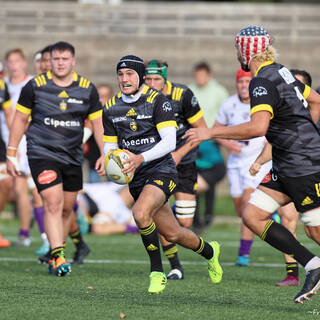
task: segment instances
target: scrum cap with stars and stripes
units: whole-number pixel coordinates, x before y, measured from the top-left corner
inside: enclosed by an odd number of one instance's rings
[[[267,31],[263,27],[257,26],[250,26],[243,29],[236,35],[236,46],[241,54],[242,62],[245,66],[248,66],[252,58],[256,55],[260,53],[264,52],[271,43],[271,38]]]

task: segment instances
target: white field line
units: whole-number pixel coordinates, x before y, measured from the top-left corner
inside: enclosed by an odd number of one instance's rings
[[[120,264],[118,263],[124,264],[122,263],[129,264],[149,264],[149,261],[145,260],[113,260],[109,259],[101,260],[97,260],[87,259],[89,260],[84,260],[85,263],[92,264]],[[35,262],[38,260],[35,258],[25,258],[5,257],[0,257],[0,262]],[[284,266],[283,262],[282,264],[274,263],[250,263],[250,266],[259,267],[282,267]],[[207,262],[184,261],[180,261],[184,265],[205,265],[206,263]],[[234,262],[224,262],[226,263],[221,263],[222,265],[227,266],[234,266]],[[168,262],[164,260],[163,264],[168,264]]]

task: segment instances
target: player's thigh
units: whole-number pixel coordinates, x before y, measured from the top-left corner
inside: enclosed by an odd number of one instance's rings
[[[64,212],[71,212],[73,209],[77,197],[78,191],[64,191],[63,194],[64,203],[63,208]]]
[[[209,189],[209,185],[205,179],[201,174],[201,170],[198,174],[197,179],[197,193],[200,194],[208,190]]]
[[[229,168],[227,172],[228,179],[230,188],[230,194],[232,198],[240,198],[242,197],[243,189],[242,185],[243,186],[241,178],[241,173],[240,168]]]
[[[62,214],[63,206],[63,188],[62,183],[59,183],[47,188],[43,189],[40,193],[45,211],[47,213],[49,213],[55,215],[60,215]]]
[[[136,220],[141,220],[144,216],[152,217],[159,208],[165,203],[166,199],[165,193],[159,188],[150,184],[146,184],[143,188],[141,192],[132,209],[133,214]]]

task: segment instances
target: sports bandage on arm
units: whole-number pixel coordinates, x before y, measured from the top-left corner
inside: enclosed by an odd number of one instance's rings
[[[104,155],[106,156],[110,150],[114,150],[119,148],[117,143],[113,143],[105,142],[104,145]]]
[[[92,131],[92,130],[87,127],[84,127],[83,134],[82,144],[85,144],[91,136],[93,132]]]
[[[171,127],[166,127],[159,130],[159,134],[161,138],[161,139],[154,147],[147,151],[140,154],[143,156],[145,162],[147,162],[160,158],[169,153],[175,150],[176,146],[176,128],[173,126],[169,126]]]
[[[16,171],[20,171],[20,168],[19,163],[17,157],[17,148],[15,147],[9,146],[8,145],[7,150],[6,158],[11,161],[14,166]]]

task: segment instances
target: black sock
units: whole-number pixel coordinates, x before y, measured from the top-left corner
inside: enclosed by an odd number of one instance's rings
[[[294,236],[282,225],[274,222],[273,220],[269,220],[266,225],[264,230],[260,236],[260,238],[268,243],[275,248],[287,254],[293,255],[294,259],[298,261],[304,267],[315,255],[313,254],[298,242]]]
[[[194,251],[197,253],[198,253],[208,260],[212,258],[214,253],[213,250],[213,249],[209,243],[205,241],[200,237],[199,240],[200,241],[199,245],[197,249],[193,250]]]
[[[286,267],[287,275],[291,275],[297,277],[298,279],[299,275],[298,268],[298,263],[294,262],[289,262],[291,263],[286,263]]]
[[[178,257],[178,249],[176,245],[175,244],[171,244],[167,246],[163,246],[163,250],[170,263],[171,267],[171,269],[176,269],[174,268],[181,269],[182,269],[182,267]]]
[[[77,229],[77,230],[69,234],[70,237],[77,248],[83,243],[83,239],[81,233],[79,229]]]
[[[161,254],[159,248],[159,244],[158,233],[154,221],[151,225],[145,228],[139,229],[143,243],[148,253],[150,259],[151,267],[151,272],[155,271],[162,272],[163,272],[163,270],[161,258]]]
[[[51,256],[55,259],[62,256],[63,258],[64,256],[64,248],[62,245],[61,247],[57,247],[51,250]]]

